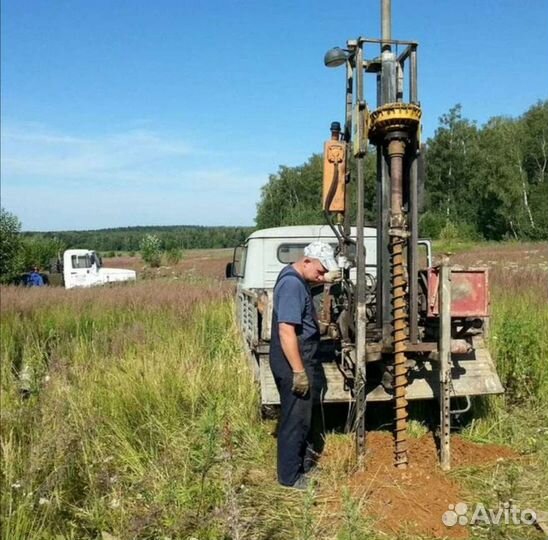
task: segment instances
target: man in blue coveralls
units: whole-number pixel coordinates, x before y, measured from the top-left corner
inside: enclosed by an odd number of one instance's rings
[[[305,458],[311,444],[311,429],[313,404],[318,401],[319,392],[317,370],[321,369],[318,361],[315,357],[320,337],[318,322],[314,306],[310,283],[325,283],[340,280],[340,271],[334,257],[333,247],[319,240],[308,245],[304,251],[304,256],[294,263],[285,267],[279,275],[274,289],[272,327],[270,354],[270,366],[280,395],[281,411],[278,433],[277,475],[281,485],[298,489],[305,489],[309,480],[306,474]]]
[[[28,285],[32,287],[34,286],[41,287],[39,286],[44,286],[44,281],[41,275],[40,275],[38,267],[34,267],[28,278]]]

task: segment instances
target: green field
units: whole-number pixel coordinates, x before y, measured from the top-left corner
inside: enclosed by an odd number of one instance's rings
[[[251,378],[235,326],[231,286],[213,276],[205,277],[184,267],[185,279],[164,276],[121,287],[74,291],[2,287],[1,366],[1,537],[7,539],[306,539],[423,538],[404,525],[396,536],[379,530],[366,498],[352,489],[351,435],[329,433],[326,446],[331,456],[317,475],[317,485],[305,493],[284,490],[276,484],[274,422],[261,420],[258,393]],[[449,474],[471,501],[482,501],[492,507],[511,498],[520,508],[548,509],[548,306],[546,244],[480,246],[458,256],[491,265],[493,319],[489,343],[507,392],[503,397],[476,400],[474,414],[467,419],[461,433],[472,442],[509,444],[516,452],[517,458],[483,467],[461,467]],[[469,530],[471,538],[544,538],[534,526],[512,525]],[[422,427],[417,419],[411,427],[420,433]]]

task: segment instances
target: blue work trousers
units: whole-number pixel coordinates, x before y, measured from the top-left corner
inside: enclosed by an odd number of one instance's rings
[[[320,367],[317,361],[314,357],[317,349],[317,340],[302,340],[300,344],[301,355],[310,385],[310,391],[304,396],[299,396],[292,392],[293,372],[279,344],[270,349],[270,365],[280,396],[281,407],[277,439],[277,473],[279,483],[286,486],[292,486],[295,482],[307,469],[307,465],[313,461],[314,452],[312,426],[314,405],[319,402],[318,371]]]

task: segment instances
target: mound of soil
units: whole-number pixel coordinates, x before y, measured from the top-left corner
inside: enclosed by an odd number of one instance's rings
[[[357,496],[366,498],[368,513],[376,520],[378,530],[393,534],[404,531],[433,537],[468,538],[468,530],[464,527],[446,527],[442,521],[442,515],[449,509],[449,505],[465,500],[456,481],[440,469],[435,441],[431,434],[415,439],[409,439],[409,464],[406,470],[396,469],[393,464],[394,454],[393,436],[389,433],[371,432],[367,434],[366,445],[367,450],[365,470],[355,473],[350,480],[351,491]],[[453,470],[460,467],[481,466],[517,457],[514,451],[506,447],[494,445],[479,445],[452,435],[451,444],[451,459]]]

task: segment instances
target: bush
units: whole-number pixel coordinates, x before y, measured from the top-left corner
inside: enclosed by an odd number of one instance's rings
[[[21,239],[20,235],[21,223],[17,217],[3,208],[0,208],[0,281],[5,283],[11,281],[22,269],[22,261],[20,256],[21,244]]]
[[[39,237],[32,237],[24,238],[21,247],[21,257],[23,268],[28,271],[36,265],[41,269],[49,269],[52,263],[61,255],[65,249],[64,243],[54,238]]]
[[[446,222],[446,217],[440,214],[428,211],[421,216],[419,220],[419,233],[421,237],[433,239],[438,239],[444,226]]]
[[[167,263],[170,264],[174,265],[180,262],[183,258],[183,253],[182,249],[178,248],[171,248],[165,252],[165,255]]]
[[[441,231],[439,237],[441,240],[452,241],[476,241],[482,239],[473,225],[465,222],[454,222],[448,219]]]
[[[144,262],[148,264],[152,267],[159,267],[161,263],[161,242],[158,236],[153,234],[148,234],[143,237],[140,244],[141,256]]]

